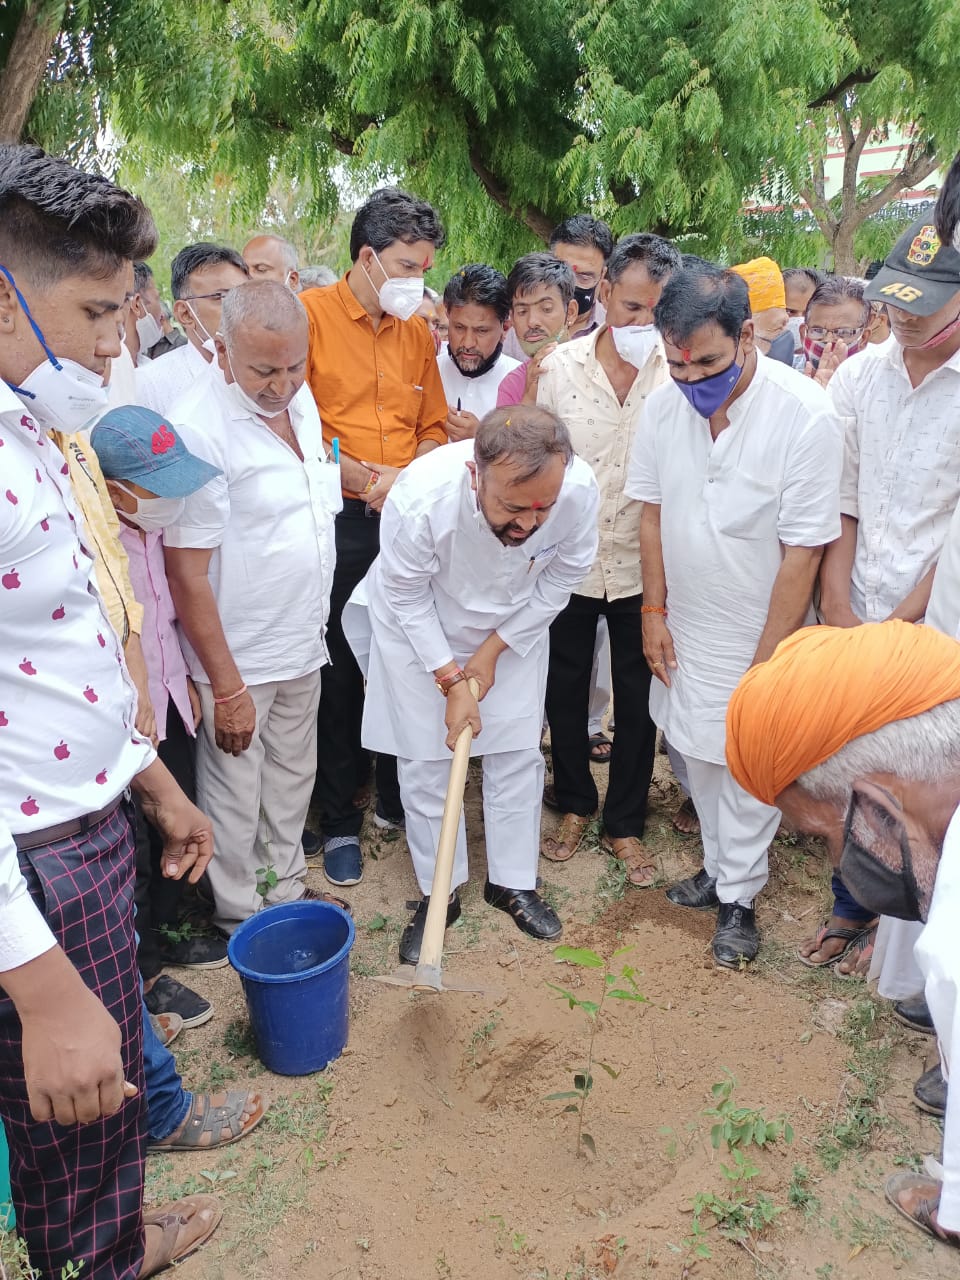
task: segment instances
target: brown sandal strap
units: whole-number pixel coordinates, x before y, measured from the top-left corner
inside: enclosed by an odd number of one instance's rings
[[[573,857],[581,845],[587,827],[591,821],[591,817],[565,812],[554,832],[544,836],[541,842],[541,854],[548,860],[556,862],[564,862]],[[560,849],[566,849],[564,853],[560,853]]]
[[[624,864],[629,880],[633,872],[641,871],[654,873],[649,878],[640,883],[645,884],[651,883],[657,872],[656,863],[649,857],[638,837],[612,837],[606,836],[604,844],[610,854]],[[630,883],[634,884],[638,883],[631,879]]]

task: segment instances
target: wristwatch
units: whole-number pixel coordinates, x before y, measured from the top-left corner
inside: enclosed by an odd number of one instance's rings
[[[458,669],[445,677],[437,678],[435,682],[438,689],[442,695],[446,698],[451,688],[456,684],[465,680],[466,676],[462,670]]]

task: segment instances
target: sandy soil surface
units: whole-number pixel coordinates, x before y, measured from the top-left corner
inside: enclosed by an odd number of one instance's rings
[[[565,923],[564,942],[609,956],[614,973],[629,964],[647,1004],[606,1002],[598,1023],[594,1055],[618,1076],[597,1068],[584,1124],[597,1152],[576,1154],[577,1117],[547,1095],[570,1090],[587,1057],[589,1021],[547,985],[554,982],[589,1000],[599,998],[603,972],[565,965],[482,902],[483,848],[476,765],[466,792],[472,875],[462,920],[447,933],[446,972],[489,988],[486,994],[413,995],[373,980],[395,967],[397,941],[416,891],[405,843],[364,829],[368,857],[364,882],[349,893],[358,932],[352,959],[350,1042],[344,1055],[323,1074],[296,1079],[270,1076],[250,1054],[242,990],[233,970],[175,974],[216,1002],[214,1021],[181,1035],[175,1046],[185,1078],[194,1087],[257,1085],[274,1098],[272,1113],[253,1137],[218,1152],[150,1158],[148,1194],[153,1201],[190,1190],[213,1190],[224,1197],[225,1219],[214,1241],[179,1270],[184,1280],[272,1276],[337,1280],[589,1280],[596,1277],[820,1277],[824,1280],[960,1277],[960,1254],[935,1244],[896,1216],[882,1197],[885,1176],[939,1149],[939,1127],[910,1103],[913,1081],[935,1058],[934,1041],[901,1028],[860,984],[803,968],[794,950],[824,916],[828,870],[816,844],[780,839],[773,850],[771,883],[758,906],[765,947],[757,964],[742,973],[715,969],[710,956],[713,916],[676,908],[663,897],[662,884],[697,867],[699,844],[669,828],[679,794],[661,757],[647,838],[663,872],[660,888],[627,891],[594,836],[565,866],[540,863],[546,890]],[[711,1086],[735,1076],[734,1104],[792,1124],[794,1139],[742,1150],[756,1171],[737,1188],[725,1174],[736,1158],[711,1146]],[[696,1237],[693,1198],[710,1193],[770,1207],[770,1225],[729,1241],[705,1208]]]

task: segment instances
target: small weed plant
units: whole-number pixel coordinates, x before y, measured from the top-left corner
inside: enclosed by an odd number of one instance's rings
[[[598,999],[593,1000],[582,998],[567,988],[551,983],[546,985],[568,1003],[569,1009],[580,1009],[587,1017],[588,1030],[586,1066],[574,1069],[573,1089],[548,1095],[545,1101],[565,1101],[564,1113],[576,1113],[578,1118],[575,1149],[578,1156],[582,1155],[585,1148],[596,1156],[596,1141],[584,1128],[586,1109],[594,1084],[594,1068],[599,1067],[612,1079],[617,1079],[620,1073],[609,1064],[595,1059],[595,1044],[601,1016],[606,1000],[615,1000],[638,1004],[650,1003],[640,991],[636,981],[636,969],[624,963],[617,973],[612,971],[611,965],[633,948],[620,948],[608,961],[591,949],[559,946],[553,950],[556,960],[589,970],[603,970]]]
[[[262,900],[262,905],[265,905],[267,897],[280,881],[274,866],[270,865],[255,869],[256,881],[256,891]]]
[[[706,1117],[715,1121],[711,1128],[711,1140],[713,1148],[719,1150],[722,1143],[729,1150],[746,1147],[752,1144],[762,1148],[781,1139],[790,1144],[793,1140],[793,1130],[786,1117],[782,1115],[773,1120],[767,1120],[760,1111],[737,1106],[733,1096],[737,1083],[736,1078],[725,1069],[725,1078],[713,1084],[711,1089],[714,1105],[703,1112]]]

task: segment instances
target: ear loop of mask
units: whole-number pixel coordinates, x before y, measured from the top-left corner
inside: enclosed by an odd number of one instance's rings
[[[4,265],[0,263],[0,272],[10,283],[34,333],[48,360],[58,372],[63,372],[63,367],[49,347],[40,328],[33,317],[29,307],[12,274]],[[19,394],[24,395],[31,399],[36,399],[35,394],[7,380],[6,385]]]

